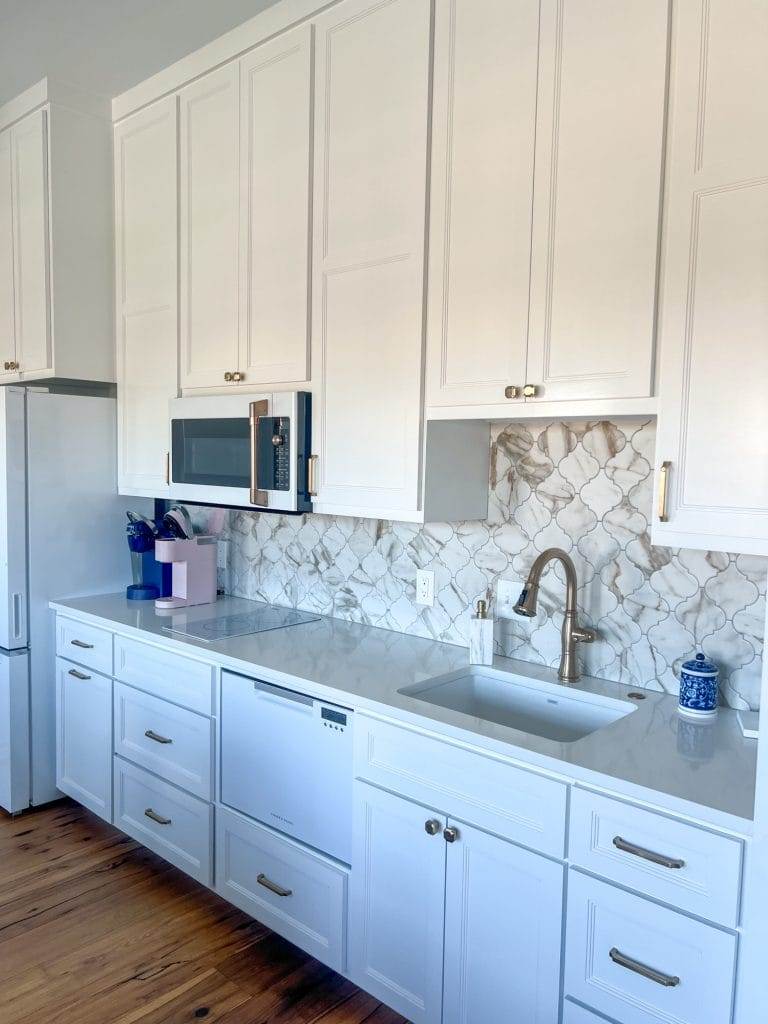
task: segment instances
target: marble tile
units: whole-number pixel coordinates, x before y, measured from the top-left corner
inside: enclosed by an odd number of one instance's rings
[[[571,552],[579,577],[578,601],[583,618],[599,630],[599,641],[579,651],[585,671],[640,687],[676,692],[678,666],[699,647],[720,664],[723,698],[734,707],[758,707],[763,654],[768,558],[653,547],[651,537],[655,421],[636,419],[613,422],[584,421],[492,424],[489,521],[424,525],[323,516],[283,517],[233,511],[194,509],[196,525],[229,538],[229,566],[221,577],[234,595],[272,601],[466,646],[469,615],[477,598],[491,594],[500,576],[522,583],[538,551],[556,544]],[[547,664],[557,664],[564,589],[562,570],[556,566],[544,576],[537,619],[497,620],[494,644],[498,653]],[[435,571],[436,605],[428,609],[415,605],[416,568]]]

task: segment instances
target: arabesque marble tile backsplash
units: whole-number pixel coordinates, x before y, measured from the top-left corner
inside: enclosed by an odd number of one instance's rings
[[[584,672],[638,686],[677,692],[678,665],[699,648],[720,664],[723,697],[731,706],[757,708],[759,698],[768,560],[757,557],[655,547],[650,542],[655,421],[623,420],[616,423],[588,421],[494,424],[491,428],[490,508],[488,521],[424,525],[321,516],[283,517],[231,510],[225,528],[230,544],[227,590],[231,593],[460,644],[467,644],[467,621],[477,599],[486,596],[500,576],[522,581],[537,553],[556,545],[570,553],[578,571],[580,616],[599,631],[599,641],[579,649]],[[563,580],[560,567],[553,567],[543,577],[538,618],[496,621],[497,653],[554,666],[559,662]],[[415,605],[415,569],[434,570],[436,598],[433,608]]]

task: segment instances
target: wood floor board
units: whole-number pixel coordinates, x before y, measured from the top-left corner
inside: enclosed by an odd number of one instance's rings
[[[202,1019],[209,1024],[407,1024],[402,1018],[323,965],[72,802],[67,801],[14,818],[0,815],[0,1021],[5,1024],[192,1024]]]

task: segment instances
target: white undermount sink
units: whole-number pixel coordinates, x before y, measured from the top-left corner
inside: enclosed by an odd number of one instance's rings
[[[470,668],[425,681],[399,690],[401,694],[470,716],[558,742],[573,742],[609,725],[635,710],[635,705],[626,701],[512,674],[500,672],[490,668]]]

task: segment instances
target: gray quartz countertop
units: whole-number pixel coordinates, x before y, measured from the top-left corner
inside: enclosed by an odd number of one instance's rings
[[[703,823],[750,835],[752,828],[757,742],[743,738],[735,712],[722,708],[715,721],[698,723],[679,716],[676,697],[650,690],[641,691],[645,699],[633,702],[627,695],[634,691],[620,684],[585,677],[573,688],[632,702],[636,710],[613,723],[574,742],[557,742],[433,705],[398,692],[404,688],[469,666],[468,649],[325,616],[301,625],[207,643],[171,633],[191,623],[259,608],[257,603],[238,598],[221,598],[215,604],[157,613],[152,602],[132,602],[119,593],[54,601],[50,607],[105,626],[125,635],[157,641],[182,653],[204,656],[225,668],[303,690],[309,694],[408,724],[557,775],[641,801]],[[554,670],[497,656],[493,668],[510,674],[510,686],[518,677],[557,684]]]

